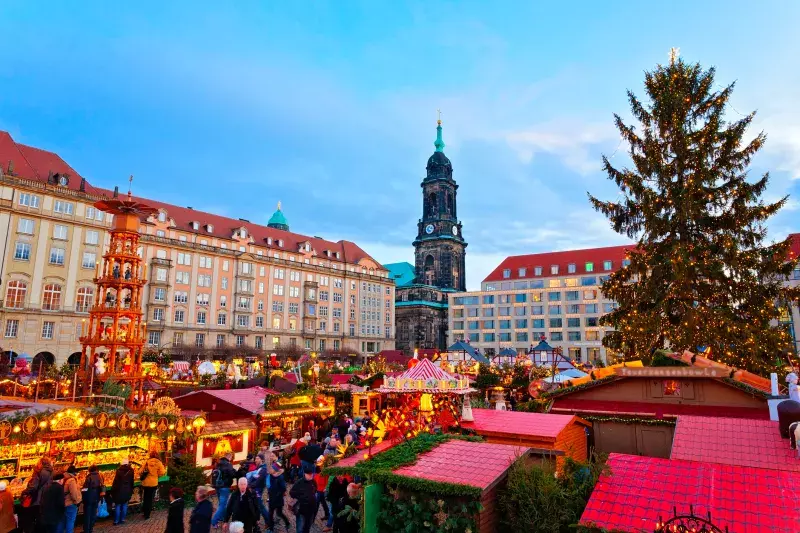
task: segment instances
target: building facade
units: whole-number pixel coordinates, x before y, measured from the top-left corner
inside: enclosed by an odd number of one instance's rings
[[[144,296],[149,348],[167,350],[178,346],[198,349],[241,346],[268,351],[276,346],[293,345],[316,351],[332,350],[371,353],[394,348],[394,283],[387,270],[354,243],[341,240],[337,242],[292,233],[280,206],[266,227],[241,219],[233,219],[148,199],[138,199],[158,209],[158,213],[142,221],[140,254],[148,271]],[[61,363],[80,356],[79,336],[94,297],[94,279],[97,262],[107,248],[112,216],[91,207],[96,200],[113,195],[111,191],[93,187],[55,153],[17,144],[6,132],[0,132],[0,233],[4,248],[0,270],[0,287],[4,353],[39,355],[46,361]]]
[[[599,325],[599,318],[613,309],[616,304],[602,295],[599,285],[613,272],[624,264],[627,245],[592,249],[545,253],[508,257],[482,282],[480,291],[449,293],[449,342],[464,340],[490,358],[503,348],[511,347],[521,354],[526,352],[544,336],[549,344],[562,349],[562,353],[576,361],[607,360],[606,348],[602,346],[602,338],[608,329]]]
[[[415,251],[415,264],[399,263],[388,265],[390,275],[398,284],[395,304],[397,333],[397,348],[410,354],[415,348],[445,350],[447,345],[447,333],[448,293],[466,290],[465,271],[465,250],[467,246],[462,234],[462,226],[457,217],[457,184],[453,178],[452,164],[444,153],[441,121],[438,121],[435,151],[426,164],[426,176],[421,184],[423,200],[422,218],[418,220],[418,232],[413,244]]]
[[[535,254],[508,257],[484,279],[480,291],[449,293],[448,344],[464,339],[490,357],[508,346],[523,354],[544,335],[552,346],[561,348],[563,354],[576,361],[608,360],[608,351],[602,344],[602,338],[611,328],[599,327],[599,318],[616,307],[616,303],[603,296],[600,286],[610,274],[626,263],[625,254],[629,246],[615,246],[592,249]],[[780,320],[792,333],[796,353],[800,353],[800,307],[795,302],[783,309]],[[800,234],[792,234],[793,243],[792,250],[793,257],[800,256]],[[800,268],[794,270],[786,284],[792,286],[800,285]]]

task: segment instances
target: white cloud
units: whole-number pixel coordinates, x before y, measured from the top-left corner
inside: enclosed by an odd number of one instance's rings
[[[517,153],[521,161],[528,164],[539,153],[546,153],[556,156],[569,168],[583,175],[599,171],[601,167],[598,145],[619,138],[612,125],[600,123],[583,124],[576,121],[553,121],[534,125],[528,128],[506,133],[505,138],[508,143]]]

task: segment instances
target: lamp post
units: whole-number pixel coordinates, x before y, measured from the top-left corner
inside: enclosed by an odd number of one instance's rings
[[[665,521],[660,516],[656,524],[653,533],[669,533],[678,532],[682,533],[686,532],[697,533],[723,533],[722,529],[711,522],[711,515],[710,510],[705,518],[694,514],[692,504],[689,507],[689,514],[683,515],[678,515],[677,511],[677,507],[673,507],[673,516]],[[724,533],[728,533],[728,527],[725,526]]]

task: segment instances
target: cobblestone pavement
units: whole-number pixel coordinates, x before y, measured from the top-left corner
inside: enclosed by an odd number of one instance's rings
[[[124,525],[114,526],[111,517],[98,520],[94,527],[94,533],[164,533],[166,527],[167,509],[153,511],[149,520],[144,520],[142,514],[137,511],[129,513]],[[283,521],[278,518],[276,526],[275,533],[282,533],[286,531],[290,533],[295,533],[294,517],[289,510],[287,505],[283,513],[288,517],[291,523],[289,529],[285,529]],[[323,514],[321,508],[318,517],[311,529],[311,533],[322,533],[325,525],[321,518]],[[75,525],[75,532],[83,532],[82,519],[79,515]],[[185,512],[186,525],[184,531],[189,532],[188,520],[192,510],[187,508]],[[263,520],[258,524],[262,533],[266,531]],[[212,529],[212,533],[222,533],[222,528]],[[217,503],[216,498],[211,498],[216,510]]]

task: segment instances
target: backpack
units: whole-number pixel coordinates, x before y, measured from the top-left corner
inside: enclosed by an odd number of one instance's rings
[[[225,486],[224,483],[223,475],[220,469],[216,468],[217,469],[212,470],[211,477],[212,484],[214,488],[222,488]]]

